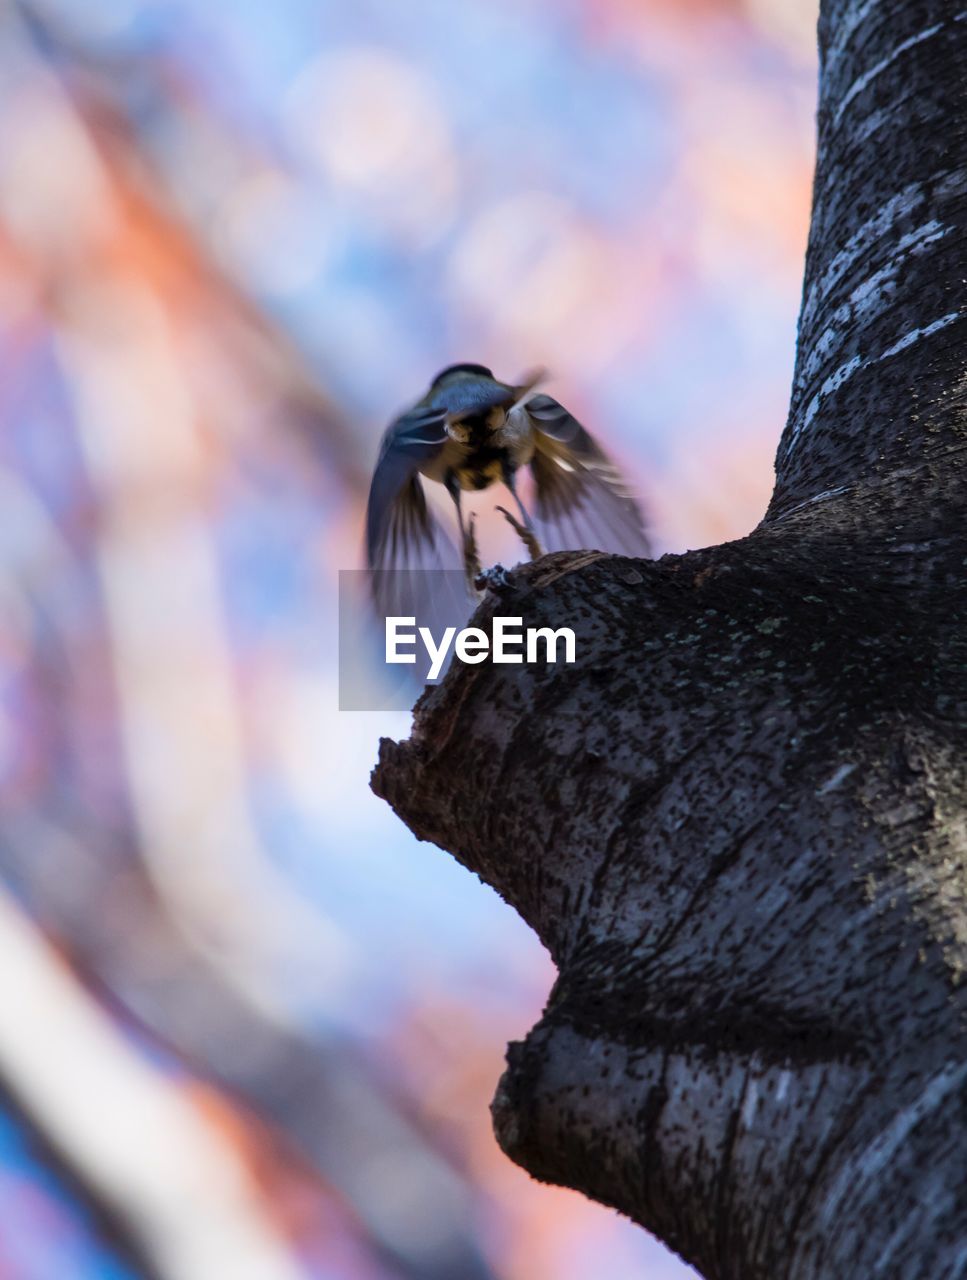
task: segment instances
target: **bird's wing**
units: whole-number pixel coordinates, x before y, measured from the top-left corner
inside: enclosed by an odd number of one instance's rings
[[[438,636],[446,625],[463,625],[471,609],[458,553],[428,506],[418,470],[439,455],[449,439],[444,409],[420,406],[408,412],[392,423],[384,435],[371,486],[367,514],[367,551],[370,597],[379,617],[413,616],[419,626],[428,626]],[[450,573],[429,573],[425,571],[450,569]]]
[[[373,569],[440,567],[438,554],[442,533],[428,510],[419,475],[419,468],[439,454],[448,439],[444,409],[419,407],[406,413],[392,423],[384,434],[370,489],[367,513],[367,552],[369,567]]]
[[[548,551],[592,549],[638,556],[651,554],[640,507],[616,468],[590,434],[562,405],[544,394],[530,398],[524,405],[534,431],[535,451],[531,462],[536,488],[536,516]]]
[[[356,686],[369,699],[376,688],[385,705],[410,705],[423,683],[422,677],[414,682],[416,667],[388,667],[381,639],[382,625],[373,630],[371,608],[378,620],[393,617],[412,617],[416,627],[428,627],[435,637],[443,636],[446,627],[464,625],[476,601],[469,596],[457,552],[427,504],[419,471],[438,457],[448,442],[446,410],[420,405],[393,421],[384,434],[370,488],[366,526],[369,606],[357,631],[360,640],[346,660]]]

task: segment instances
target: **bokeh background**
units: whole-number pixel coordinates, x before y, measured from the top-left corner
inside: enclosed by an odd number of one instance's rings
[[[573,1193],[534,1184],[496,1149],[487,1112],[507,1041],[526,1033],[554,976],[540,945],[508,907],[437,848],[417,844],[366,787],[380,734],[405,735],[406,715],[336,712],[336,571],[358,566],[367,478],[383,426],[448,361],[482,360],[508,379],[545,364],[550,388],[607,443],[645,497],[659,554],[744,535],[763,514],[790,381],[813,152],[816,0],[239,0],[27,0],[0,6],[0,1278],[224,1280],[672,1280],[692,1273],[643,1232]]]

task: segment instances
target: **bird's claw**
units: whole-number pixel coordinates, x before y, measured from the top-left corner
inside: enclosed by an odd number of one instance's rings
[[[499,592],[511,589],[515,584],[514,575],[499,563],[477,574],[474,585],[481,591],[489,589]]]

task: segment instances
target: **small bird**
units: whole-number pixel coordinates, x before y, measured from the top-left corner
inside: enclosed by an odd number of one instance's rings
[[[595,549],[645,557],[650,550],[640,509],[613,464],[585,428],[560,403],[534,390],[544,375],[536,372],[520,384],[502,383],[483,364],[452,364],[435,377],[424,397],[389,425],[383,437],[370,490],[367,517],[367,550],[370,570],[442,566],[441,531],[428,510],[420,476],[443,484],[455,504],[462,543],[464,569],[471,593],[479,570],[472,518],[464,519],[461,492],[483,490],[500,481],[510,491],[520,519],[500,507],[535,559],[547,550]],[[523,504],[517,474],[529,465],[534,480],[536,524]]]

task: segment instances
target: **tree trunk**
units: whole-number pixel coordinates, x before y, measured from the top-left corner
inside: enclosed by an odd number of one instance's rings
[[[479,610],[576,629],[575,666],[461,666],[419,702],[410,741],[383,744],[373,784],[417,834],[446,848],[516,907],[549,948],[560,972],[543,1017],[524,1042],[512,1046],[492,1110],[504,1151],[538,1178],[575,1187],[633,1217],[715,1280],[889,1277],[930,1280],[967,1276],[967,810],[967,12],[948,0],[822,0],[818,162],[791,412],[778,450],[776,492],[761,526],[742,541],[649,563],[592,553],[552,555],[522,570]]]

